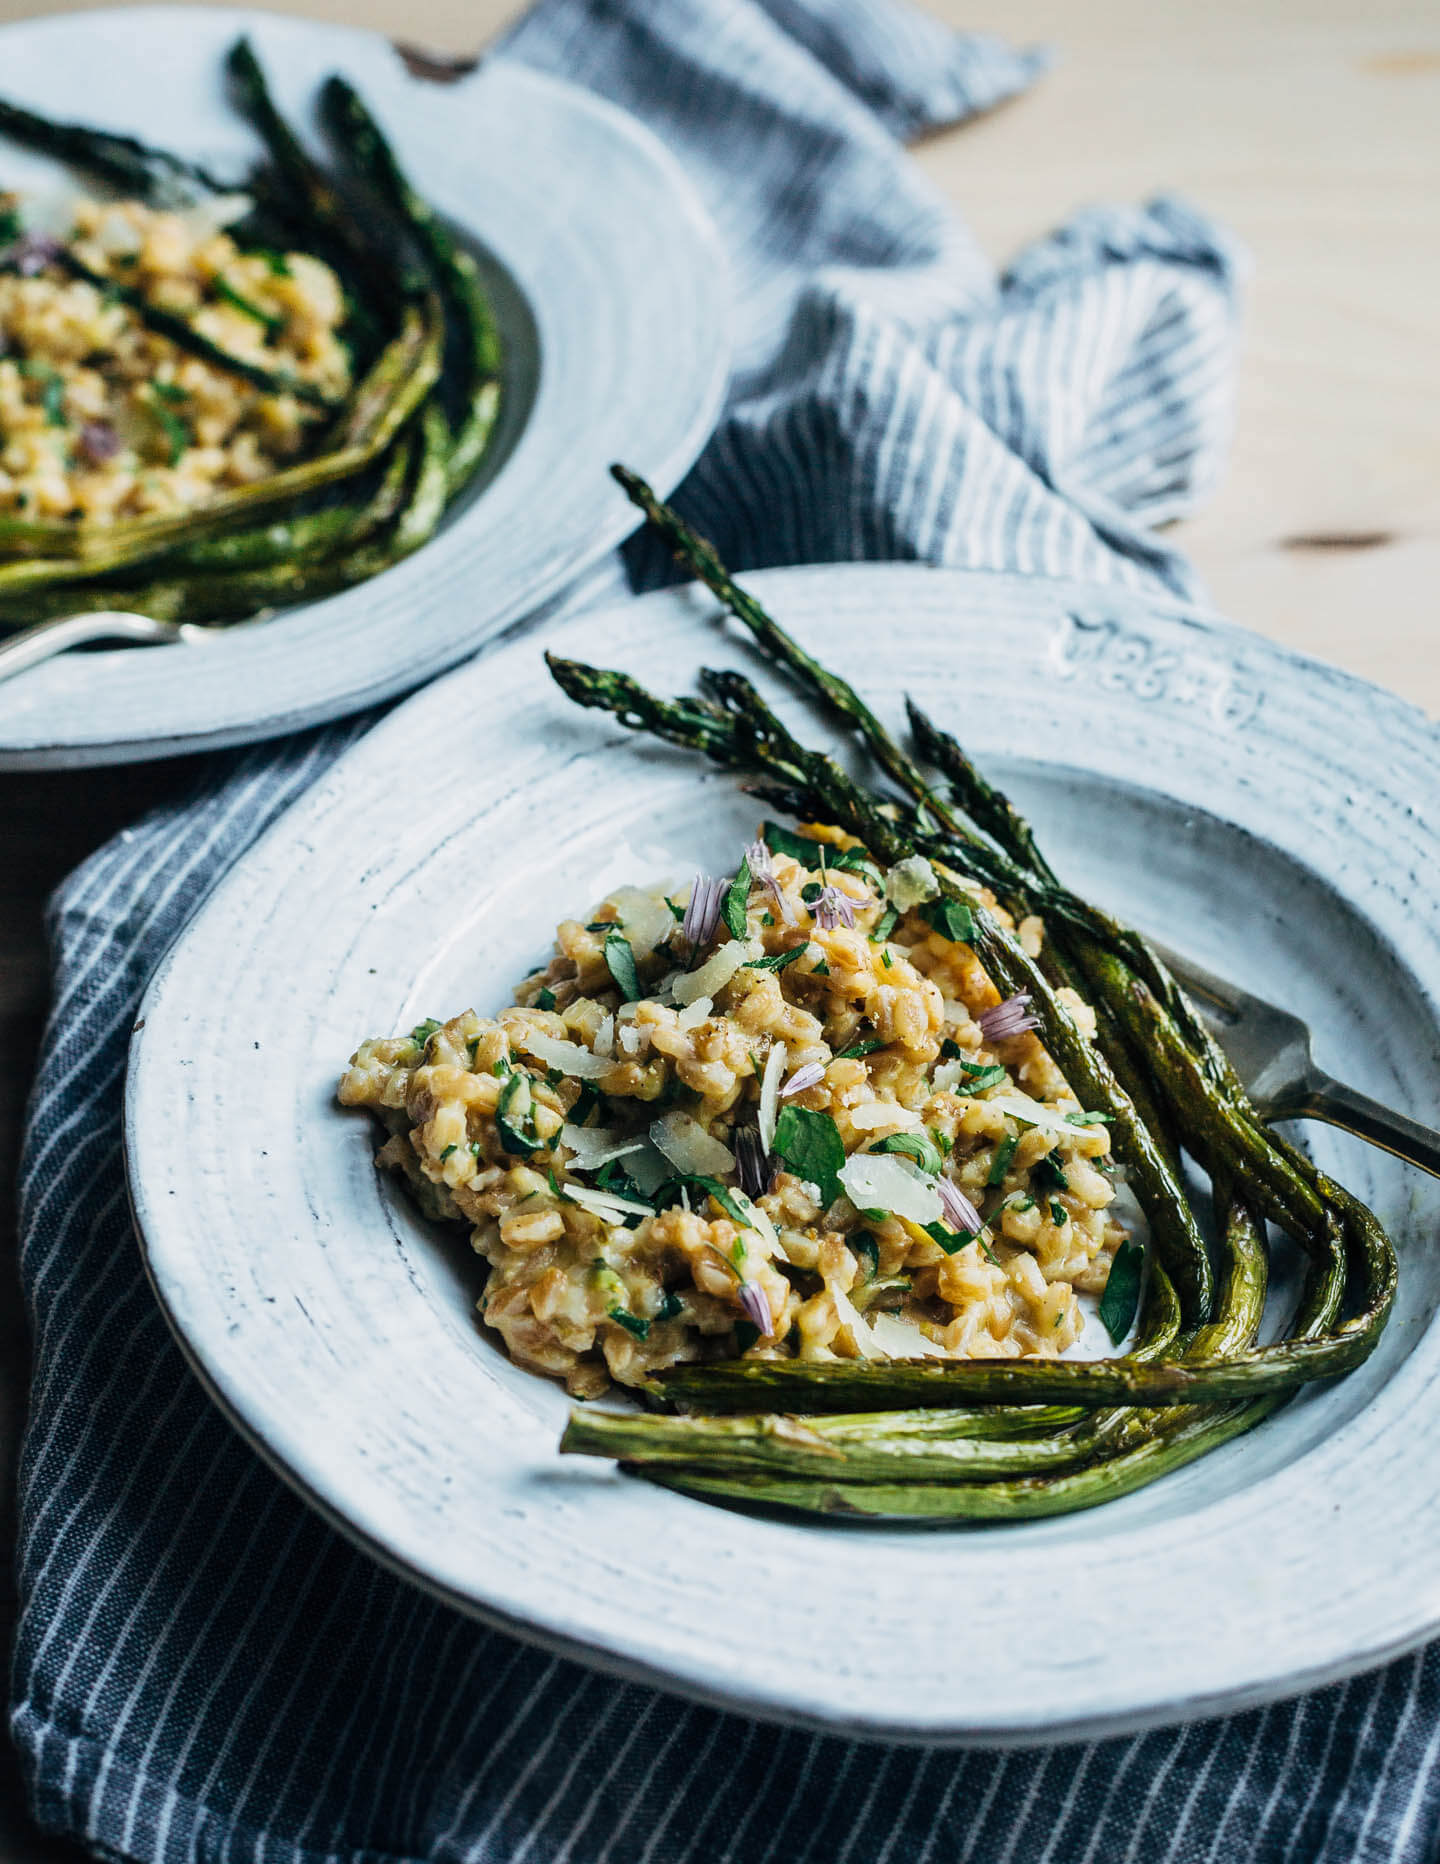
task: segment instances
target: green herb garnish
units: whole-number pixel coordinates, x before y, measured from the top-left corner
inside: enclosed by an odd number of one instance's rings
[[[885,1041],[877,1037],[858,1040],[836,1054],[835,1059],[859,1059],[886,1047]]]
[[[1053,1150],[1037,1161],[1032,1170],[1032,1181],[1045,1189],[1066,1190],[1070,1188],[1064,1168],[1064,1162],[1058,1150]]]
[[[966,1091],[971,1094],[978,1094],[1006,1081],[1008,1077],[1006,1069],[1000,1065],[978,1066],[962,1062],[961,1066],[967,1076]]]
[[[942,1223],[938,1221],[921,1226],[926,1234],[942,1248],[947,1255],[956,1253],[976,1240],[975,1233],[967,1231],[951,1231]]]
[[[754,1346],[760,1337],[759,1329],[754,1323],[746,1319],[740,1319],[735,1322],[734,1333],[737,1345],[742,1354]]]
[[[1118,1345],[1130,1331],[1138,1307],[1145,1252],[1140,1245],[1127,1238],[1119,1246],[1113,1259],[1106,1285],[1099,1304],[1099,1316],[1113,1343]]]
[[[604,959],[611,976],[625,1001],[636,1001],[642,994],[633,951],[629,941],[622,932],[610,929],[604,945]]]
[[[608,1310],[609,1317],[620,1325],[635,1338],[642,1341],[646,1339],[650,1330],[650,1322],[616,1305]]]
[[[786,1104],[778,1115],[772,1149],[799,1178],[817,1185],[827,1208],[842,1192],[837,1175],[846,1163],[845,1147],[837,1126],[830,1114]]]
[[[554,1010],[556,1003],[556,997],[553,990],[547,986],[541,988],[536,995],[534,1007],[546,1011]]]
[[[283,330],[286,320],[262,309],[220,275],[212,281],[212,287],[217,297],[261,325],[272,336]]]
[[[1097,1112],[1070,1113],[1065,1116],[1067,1123],[1079,1127],[1087,1127],[1096,1125],[1112,1123],[1114,1116]]]
[[[869,934],[869,943],[882,944],[889,938],[899,920],[899,912],[893,907],[888,905]]]
[[[423,1049],[426,1045],[430,1037],[443,1026],[438,1019],[429,1018],[416,1025],[410,1033],[410,1040]]]
[[[865,1278],[867,1282],[875,1280],[879,1271],[879,1246],[875,1238],[866,1231],[846,1238],[848,1247],[858,1257],[864,1257],[869,1265]]]
[[[873,861],[859,849],[841,849],[796,835],[780,825],[768,821],[762,825],[761,837],[773,853],[789,856],[809,869],[832,867],[858,873],[870,879],[877,886],[881,884],[881,876]]]
[[[523,1071],[517,1070],[507,1076],[497,1104],[496,1123],[503,1149],[508,1155],[528,1158],[544,1145],[534,1125],[533,1101],[530,1095],[529,1078]],[[523,1111],[517,1116],[513,1110],[523,1090],[525,1097]]]
[[[907,1156],[916,1162],[921,1170],[933,1176],[938,1175],[942,1168],[943,1160],[940,1151],[928,1134],[901,1132],[887,1135],[870,1147],[871,1152],[877,1154],[898,1154]]]
[[[807,945],[803,943],[776,954],[766,956],[747,962],[744,968],[779,972],[803,957],[807,949]]]
[[[697,1188],[716,1201],[724,1212],[737,1227],[754,1229],[755,1225],[736,1199],[733,1193],[713,1177],[696,1174],[680,1174],[665,1181],[654,1193],[652,1200],[656,1209],[668,1208],[681,1201],[682,1192]],[[744,1245],[740,1245],[742,1260]]]
[[[452,1143],[443,1148],[439,1156],[442,1163],[455,1153],[459,1149],[457,1143]]]
[[[1049,1210],[1053,1224],[1057,1227],[1063,1227],[1068,1220],[1068,1213],[1065,1207],[1056,1199],[1050,1199],[1049,1204]]]
[[[178,465],[190,442],[190,432],[185,423],[166,404],[160,393],[161,389],[169,385],[153,384],[151,410],[168,443],[168,465],[173,468]]]
[[[988,1186],[998,1186],[1002,1184],[1013,1160],[1018,1144],[1018,1137],[1013,1135],[1001,1140],[996,1148],[986,1181]]]
[[[945,896],[924,903],[920,908],[921,916],[932,929],[951,941],[968,943],[973,940],[975,928],[972,910],[965,902]]]
[[[748,858],[742,857],[741,863],[722,900],[721,917],[732,937],[738,940],[745,940],[748,930],[747,913],[748,899],[752,881]]]
[[[682,1311],[682,1301],[672,1292],[666,1290],[654,1317],[655,1322],[665,1322],[677,1317]]]
[[[882,963],[885,969],[893,968],[893,961],[891,953],[887,947],[882,953]]]

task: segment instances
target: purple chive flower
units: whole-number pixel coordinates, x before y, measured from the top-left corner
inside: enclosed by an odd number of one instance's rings
[[[982,1013],[977,1020],[984,1040],[989,1043],[1003,1041],[1040,1027],[1039,1019],[1029,1013],[1030,993],[1022,992],[1007,999],[998,1005]]]
[[[89,464],[99,466],[114,458],[121,449],[120,437],[112,425],[102,421],[91,421],[83,424],[80,432],[78,444],[79,450]]]
[[[765,1194],[769,1188],[772,1169],[762,1147],[758,1130],[754,1125],[748,1125],[738,1129],[734,1136],[734,1148],[737,1174],[742,1189],[750,1198],[757,1198]]]
[[[823,1080],[825,1071],[824,1065],[817,1062],[811,1062],[799,1068],[779,1090],[779,1098],[784,1099],[803,1092],[817,1085]]]
[[[814,901],[811,910],[815,922],[821,929],[830,930],[841,924],[852,930],[855,923],[855,903],[848,895],[832,884],[827,883]]]
[[[788,925],[795,923],[795,915],[776,878],[770,851],[764,842],[758,840],[746,845],[745,856],[753,880],[765,888],[770,895],[784,922]]]
[[[63,252],[62,244],[50,236],[37,232],[25,232],[0,254],[0,264],[12,266],[22,277],[34,277],[40,273]]]
[[[971,1201],[951,1180],[942,1176],[937,1181],[936,1188],[941,1202],[943,1215],[951,1230],[978,1233],[983,1226],[979,1212]]]
[[[696,874],[682,922],[681,933],[693,952],[709,942],[716,931],[725,894],[729,883],[724,877]]]
[[[772,1338],[774,1334],[774,1325],[768,1298],[757,1282],[747,1280],[741,1283],[739,1291],[741,1302],[747,1315],[759,1331],[762,1338]]]

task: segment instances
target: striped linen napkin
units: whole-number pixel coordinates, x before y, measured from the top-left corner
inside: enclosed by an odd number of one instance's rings
[[[78,1836],[102,1856],[182,1864],[730,1864],[960,1864],[1198,1864],[1198,1860],[1416,1860],[1435,1855],[1440,1669],[1430,1654],[1263,1713],[1049,1751],[960,1752],[867,1745],[754,1723],[600,1675],[468,1621],[378,1568],[305,1508],[229,1428],[190,1375],[147,1289],[127,1213],[118,1128],[127,1036],[146,977],[209,886],[360,731],[363,720],[213,761],[202,787],[97,853],[53,902],[56,991],[22,1164],[22,1266],[37,1338],[33,1399],[23,1458],[12,1722],[41,1822]],[[1235,260],[1214,228],[1178,202],[1081,214],[999,278],[903,152],[900,139],[977,112],[1029,84],[1041,61],[986,38],[957,36],[891,0],[545,0],[509,38],[503,53],[587,83],[646,118],[689,168],[729,242],[739,283],[739,351],[726,413],[679,501],[737,565],[882,556],[1046,573],[1195,594],[1191,571],[1151,528],[1187,508],[1217,476],[1228,428]],[[656,583],[668,569],[643,540],[627,556],[633,582]]]

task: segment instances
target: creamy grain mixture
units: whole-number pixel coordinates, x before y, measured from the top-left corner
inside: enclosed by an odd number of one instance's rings
[[[472,1012],[362,1044],[339,1088],[343,1104],[370,1108],[390,1131],[378,1162],[404,1174],[429,1215],[464,1224],[491,1269],[479,1310],[521,1365],[559,1377],[585,1397],[675,1363],[737,1356],[866,1357],[1055,1355],[1074,1342],[1084,1322],[1075,1291],[1102,1289],[1123,1230],[1110,1209],[1115,1192],[1106,1127],[1083,1114],[1017,1001],[1004,1007],[965,939],[964,911],[936,895],[935,874],[922,861],[881,876],[850,837],[815,824],[795,836],[768,826],[748,865],[765,878],[730,888],[724,914],[692,949],[680,920],[705,918],[691,892],[616,891],[583,920],[561,923],[550,963],[521,984],[516,1007],[490,1019]],[[1093,1036],[1093,1013],[1072,991],[1059,994],[1082,1033]],[[1017,934],[1038,955],[1043,926],[1032,918]]]
[[[115,280],[190,322],[199,333],[238,359],[297,378],[337,399],[349,389],[351,363],[338,334],[347,310],[339,281],[329,267],[303,252],[247,253],[201,214],[155,211],[139,203],[79,201],[66,245],[100,283],[72,276],[56,258],[53,242],[22,234],[18,201],[0,194],[0,512],[0,516],[106,524],[121,519],[186,512],[228,490],[261,480],[301,453],[326,413],[289,393],[271,393],[177,347],[107,291],[105,280]]]

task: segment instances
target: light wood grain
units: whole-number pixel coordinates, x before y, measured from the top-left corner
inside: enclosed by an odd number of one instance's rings
[[[998,263],[1080,204],[1181,189],[1233,229],[1253,255],[1233,463],[1217,496],[1177,533],[1204,573],[1215,601],[1233,619],[1348,666],[1440,712],[1440,656],[1423,652],[1440,577],[1440,352],[1432,333],[1440,292],[1440,11],[1428,0],[1013,0],[1001,10],[968,0],[930,0],[931,9],[957,26],[994,29],[1054,48],[1056,66],[1032,92],[983,122],[933,138],[918,154],[922,165],[964,213]],[[510,0],[298,0],[286,10],[373,27],[453,50],[473,50],[522,10]],[[0,21],[32,9],[0,0]]]

